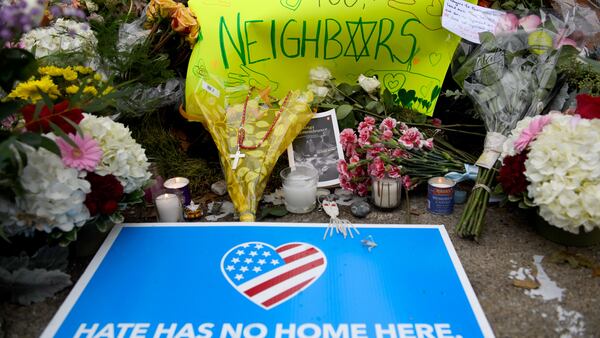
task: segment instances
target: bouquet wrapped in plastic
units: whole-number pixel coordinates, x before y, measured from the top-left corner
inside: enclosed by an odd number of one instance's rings
[[[245,100],[222,107],[212,94],[204,90],[190,90],[188,85],[186,108],[189,113],[182,112],[187,119],[200,121],[211,134],[220,154],[221,165],[225,175],[230,196],[242,221],[251,222],[255,220],[255,213],[265,187],[278,158],[309,121],[313,115],[309,105],[313,98],[311,92],[290,91],[280,102],[272,102],[267,90],[260,90],[256,88],[241,86],[247,89]]]
[[[579,12],[581,8],[575,7],[569,12],[563,14],[564,20],[543,11],[519,17],[511,13],[505,15],[499,22],[495,32],[481,33],[482,44],[468,54],[462,49],[456,57],[453,73],[455,79],[473,101],[484,122],[487,132],[483,152],[476,164],[480,167],[476,184],[463,213],[456,230],[459,235],[465,237],[476,237],[480,235],[492,184],[499,164],[498,159],[502,151],[502,146],[507,136],[520,120],[542,113],[561,87],[557,66],[579,52],[576,48],[580,45],[585,33],[578,30],[575,24],[580,25],[586,22]]]

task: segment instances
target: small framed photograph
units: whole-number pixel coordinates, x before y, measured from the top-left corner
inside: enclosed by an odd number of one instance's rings
[[[337,170],[337,164],[339,160],[345,158],[342,150],[339,137],[339,130],[335,110],[333,109],[325,112],[315,114],[313,118],[296,138],[288,148],[288,155],[290,168],[301,163],[309,164],[316,168],[319,172],[319,180],[318,187],[327,187],[334,186],[339,184],[339,174]]]

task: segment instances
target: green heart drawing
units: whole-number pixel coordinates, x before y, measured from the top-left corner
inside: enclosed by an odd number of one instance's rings
[[[419,90],[422,98],[426,98],[430,97],[432,85],[431,81],[430,83],[421,86]]]
[[[383,77],[385,87],[389,89],[392,93],[403,87],[406,81],[406,78],[404,74],[400,73],[393,74],[391,73],[387,73],[389,74],[385,74],[384,79]]]
[[[409,107],[413,104],[412,103],[416,98],[416,94],[414,90],[411,90],[407,91],[404,89],[400,89],[397,94],[400,101],[403,107]]]
[[[433,66],[435,66],[440,63],[442,55],[441,54],[441,53],[434,52],[430,54],[429,57],[430,64]]]
[[[396,7],[394,6],[403,5],[407,5],[411,6],[416,4],[416,0],[388,0],[388,6],[392,8],[399,9],[401,9]]]
[[[280,0],[281,5],[284,7],[293,11],[297,10],[301,4],[302,0]]]
[[[437,17],[442,16],[443,9],[443,5],[441,2],[441,0],[433,0],[430,6],[427,7],[426,12],[431,16],[435,16]]]

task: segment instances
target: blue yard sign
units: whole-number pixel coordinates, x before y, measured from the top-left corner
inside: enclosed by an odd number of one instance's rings
[[[324,226],[315,224],[284,224],[258,223],[247,225],[237,223],[181,224],[142,224],[118,226],[112,232],[41,337],[69,337],[92,338],[110,337],[193,338],[428,338],[493,337],[493,334],[443,226],[366,225],[360,227],[360,235],[346,239],[335,235],[323,240]],[[366,238],[373,241],[365,246]]]

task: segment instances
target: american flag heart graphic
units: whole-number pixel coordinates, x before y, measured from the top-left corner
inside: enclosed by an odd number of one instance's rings
[[[285,244],[276,248],[268,244],[260,242],[248,242],[236,246],[229,250],[223,257],[221,263],[221,270],[228,282],[239,292],[254,303],[268,310],[290,299],[308,287],[319,278],[326,268],[327,262],[325,255],[320,249],[310,244],[298,242]]]

